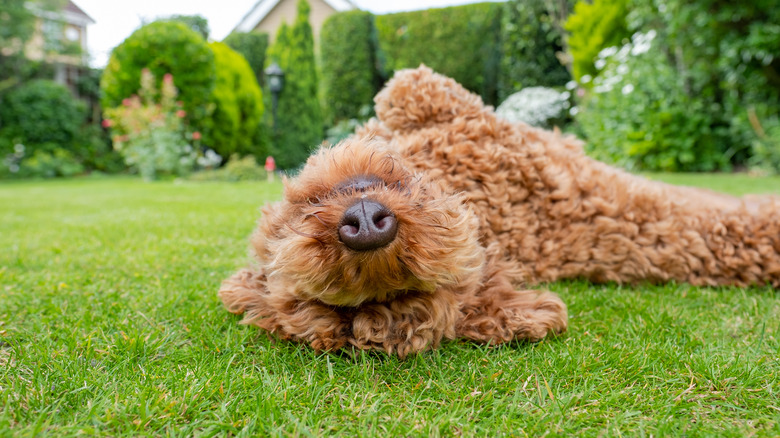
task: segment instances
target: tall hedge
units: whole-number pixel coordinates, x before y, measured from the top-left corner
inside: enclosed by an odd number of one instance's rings
[[[232,32],[222,41],[234,50],[244,56],[254,73],[258,83],[262,86],[264,82],[263,79],[263,73],[269,41],[268,34],[257,32]]]
[[[208,45],[214,53],[216,66],[216,82],[211,101],[213,112],[203,133],[203,143],[213,149],[225,159],[235,153],[263,158],[267,152],[261,141],[261,124],[263,113],[262,93],[255,78],[254,73],[243,56],[223,43],[213,42]]]
[[[565,65],[561,62],[564,46],[561,17],[566,15],[573,4],[573,0],[565,0],[555,3],[559,9],[551,9],[551,2],[543,0],[510,0],[504,6],[501,30],[501,64],[499,78],[499,97],[502,101],[511,94],[523,88],[537,86],[552,87],[562,85],[569,81],[571,77]]]
[[[308,157],[311,151],[323,141],[323,122],[318,95],[318,81],[315,62],[312,29],[308,21],[310,6],[306,0],[299,0],[296,19],[292,27],[285,25],[280,27],[275,41],[269,51],[269,61],[277,62],[285,73],[284,86],[279,97],[276,123],[273,135],[273,152],[278,166],[283,169],[294,169],[301,165]]]
[[[210,112],[209,105],[214,84],[216,72],[213,53],[202,36],[181,22],[173,21],[161,21],[148,24],[137,30],[114,49],[101,79],[102,103],[103,108],[111,108],[120,105],[122,100],[138,92],[142,70],[147,67],[160,82],[167,72],[173,75],[175,84],[180,91],[179,98],[183,103],[189,119],[196,129],[200,129]]]
[[[374,24],[375,17],[369,12],[355,10],[332,15],[323,24],[320,39],[321,55],[326,116],[330,124],[343,120],[357,118],[362,107],[373,105],[373,97],[381,86],[382,81],[377,68],[377,36]]]
[[[380,48],[385,59],[384,74],[389,77],[394,70],[416,67],[423,63],[437,71],[455,79],[468,89],[481,95],[486,103],[495,104],[497,100],[496,84],[498,75],[501,4],[493,3],[479,3],[462,6],[399,13],[377,16],[376,21]]]

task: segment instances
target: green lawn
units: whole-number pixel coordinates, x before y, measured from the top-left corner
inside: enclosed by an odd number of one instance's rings
[[[570,331],[562,337],[533,344],[488,347],[462,342],[447,342],[440,350],[402,361],[379,354],[317,354],[298,345],[270,340],[223,310],[215,294],[222,279],[247,262],[247,239],[263,202],[280,198],[280,186],[263,183],[146,183],[133,179],[0,183],[0,435],[239,435],[497,436],[579,435],[594,436],[776,436],[780,434],[780,294],[770,289],[704,289],[681,285],[633,288],[566,282],[548,285],[570,305]],[[655,175],[651,177],[724,190],[780,193],[780,180],[726,175]]]

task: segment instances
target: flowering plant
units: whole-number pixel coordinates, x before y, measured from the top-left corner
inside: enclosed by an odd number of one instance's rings
[[[200,137],[200,132],[187,132],[185,122],[186,111],[182,107],[182,103],[176,100],[178,92],[174,85],[172,74],[165,74],[159,91],[155,85],[155,78],[148,69],[143,69],[141,77],[141,87],[138,94],[124,99],[121,106],[106,110],[106,116],[102,126],[111,128],[114,147],[119,151],[127,164],[137,169],[144,179],[154,179],[161,173],[180,175],[189,173],[193,168],[199,155],[196,147]]]
[[[521,121],[533,126],[549,128],[564,121],[567,111],[570,106],[569,100],[571,96],[568,91],[560,92],[550,88],[542,87],[527,87],[511,95],[496,108],[496,115],[512,122]]]

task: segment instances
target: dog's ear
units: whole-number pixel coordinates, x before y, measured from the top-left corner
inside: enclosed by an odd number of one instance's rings
[[[422,65],[416,69],[399,70],[375,98],[375,109],[378,119],[392,130],[411,130],[419,128],[431,123],[446,123],[460,116],[476,115],[486,109],[480,97],[469,92],[454,80],[433,72],[430,68]]]

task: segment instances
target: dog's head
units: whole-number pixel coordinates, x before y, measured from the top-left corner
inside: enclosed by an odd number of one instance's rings
[[[311,156],[299,176],[285,182],[284,201],[266,208],[257,231],[253,237],[253,246],[269,280],[269,287],[282,287],[304,299],[315,299],[330,305],[355,306],[368,301],[389,301],[399,294],[431,292],[442,286],[452,285],[480,273],[484,256],[478,241],[478,222],[460,195],[446,193],[437,182],[428,180],[425,175],[412,173],[387,145],[377,140],[359,139],[346,141],[335,147],[324,147]]]

